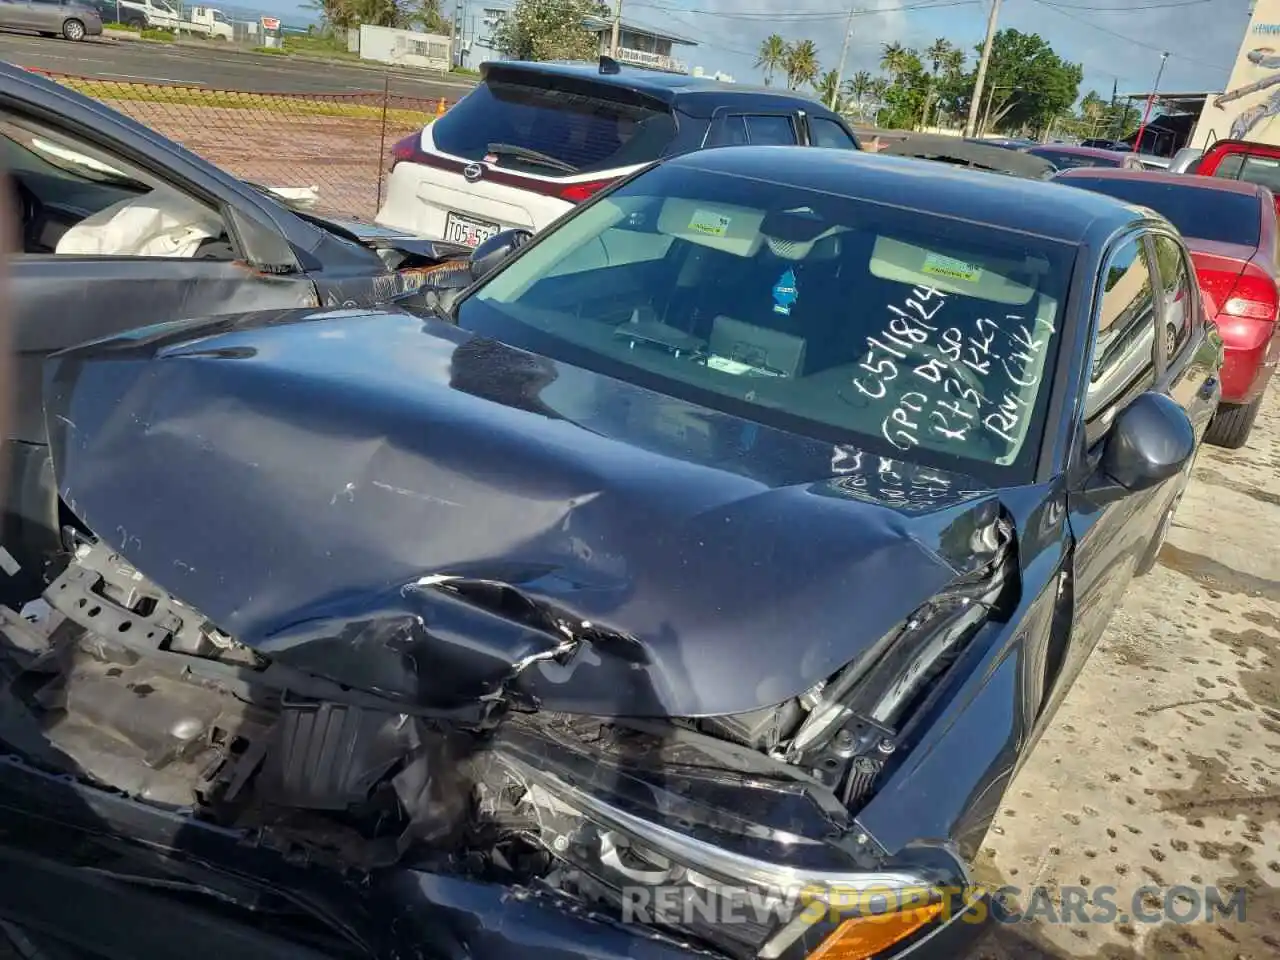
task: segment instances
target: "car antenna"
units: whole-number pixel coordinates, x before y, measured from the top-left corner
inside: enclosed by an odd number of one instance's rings
[[[602,55],[599,60],[599,73],[602,75],[610,75],[619,74],[621,70],[619,63],[614,59],[606,55]]]

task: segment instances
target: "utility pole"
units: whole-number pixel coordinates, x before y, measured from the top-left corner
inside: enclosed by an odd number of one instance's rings
[[[1131,152],[1135,154],[1139,152],[1142,139],[1158,89],[1169,53],[1163,52],[1153,88],[1147,99],[1141,122]]]
[[[623,0],[616,0],[615,10],[615,14],[612,25],[610,48],[610,56],[616,59],[618,55]]]
[[[852,34],[855,11],[851,8],[848,18],[847,27],[842,45],[837,74],[837,84],[832,93],[831,101],[828,105],[829,109],[835,111],[840,97],[840,91],[843,81],[843,73],[846,63],[847,54]]]
[[[975,86],[972,96],[965,131],[965,137],[974,137],[977,122],[980,102],[991,53],[998,20],[998,14],[1001,0],[992,0],[992,5],[988,20],[986,33],[982,55],[975,78]]]

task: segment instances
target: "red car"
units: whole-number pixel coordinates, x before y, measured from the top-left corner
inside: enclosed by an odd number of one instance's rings
[[[1205,437],[1208,443],[1230,448],[1243,447],[1256,418],[1264,392],[1280,355],[1277,316],[1280,306],[1276,201],[1271,191],[1259,184],[1229,179],[1115,169],[1091,168],[1061,171],[1053,180],[1105,194],[1158,211],[1181,232],[1191,253],[1208,317],[1214,320],[1225,344],[1225,361],[1222,371],[1222,403]]]
[[[1216,142],[1186,170],[1187,173],[1229,180],[1236,180],[1254,183],[1280,194],[1280,147],[1258,142],[1238,140],[1221,140]]]
[[[1048,161],[1060,170],[1083,168],[1111,168],[1141,170],[1145,169],[1140,159],[1131,153],[1093,147],[1056,144],[1046,144],[1026,148],[1024,152],[1030,153]]]

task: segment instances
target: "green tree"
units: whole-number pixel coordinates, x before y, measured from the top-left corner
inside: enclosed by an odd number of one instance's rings
[[[863,120],[867,101],[872,90],[873,81],[870,73],[865,70],[857,72],[842,85],[841,98],[843,102],[844,112],[854,112]]]
[[[882,54],[879,66],[890,76],[891,81],[896,81],[903,68],[907,58],[910,52],[896,41],[891,43],[882,44]]]
[[[839,73],[835,69],[824,72],[815,85],[815,90],[820,100],[835,112],[842,112],[842,91]]]
[[[598,0],[519,0],[495,32],[494,45],[505,54],[516,59],[532,61],[567,60],[593,60],[599,56],[599,38],[583,25],[584,19],[599,13]]]
[[[918,52],[895,42],[884,45],[880,65],[889,75],[889,81],[877,122],[888,127],[904,129],[914,129],[923,116],[929,89],[929,77]]]
[[[356,29],[361,24],[420,29],[430,33],[447,34],[450,30],[450,21],[441,13],[440,0],[309,0],[303,8],[316,12],[328,27],[344,30]]]
[[[766,86],[771,86],[775,71],[783,68],[787,53],[787,45],[785,41],[780,35],[772,34],[762,41],[758,50],[755,67],[764,71],[764,82]]]
[[[797,89],[806,84],[813,83],[817,79],[820,69],[816,46],[812,40],[806,39],[788,46],[784,58],[783,67],[787,77],[788,89]]]
[[[1014,29],[1003,29],[995,35],[982,98],[978,114],[982,129],[988,131],[1043,131],[1055,117],[1068,113],[1078,96],[1083,73],[1081,66],[1062,59],[1039,34],[1026,34]],[[975,70],[970,72],[955,99],[957,112],[967,112],[974,85]]]

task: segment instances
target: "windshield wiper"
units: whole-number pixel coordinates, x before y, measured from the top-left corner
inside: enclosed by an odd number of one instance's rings
[[[499,156],[508,156],[536,164],[565,173],[577,173],[579,168],[562,160],[539,151],[511,144],[501,143],[488,143],[487,148],[487,153]]]

